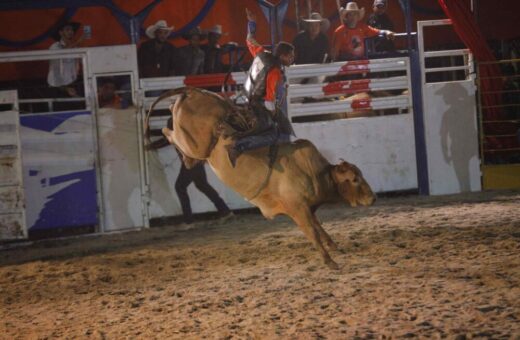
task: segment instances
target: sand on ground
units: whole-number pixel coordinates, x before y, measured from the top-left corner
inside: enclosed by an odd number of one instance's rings
[[[331,253],[341,268],[336,272],[323,265],[318,253],[295,225],[284,216],[269,222],[259,215],[242,215],[227,224],[204,223],[189,231],[179,231],[170,226],[119,234],[37,242],[29,246],[0,250],[0,339],[69,339],[192,339],[201,338],[280,339],[421,338],[520,338],[520,192],[507,191],[433,197],[412,196],[380,199],[374,206],[366,208],[348,208],[343,205],[325,206],[317,212],[324,226],[345,253]]]

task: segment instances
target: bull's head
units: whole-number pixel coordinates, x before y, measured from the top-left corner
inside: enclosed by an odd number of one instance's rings
[[[371,205],[375,202],[376,198],[369,185],[363,177],[361,171],[354,165],[343,160],[340,164],[334,166],[331,170],[331,175],[333,180],[336,184],[339,193],[347,203],[354,207],[359,204],[365,206]]]

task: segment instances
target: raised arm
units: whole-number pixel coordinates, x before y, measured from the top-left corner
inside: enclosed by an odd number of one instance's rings
[[[248,32],[246,41],[248,48],[250,52],[254,57],[259,53],[263,51],[265,49],[255,40],[256,34],[256,15],[253,13],[247,8],[246,9],[246,13],[248,21],[248,26],[247,28]]]

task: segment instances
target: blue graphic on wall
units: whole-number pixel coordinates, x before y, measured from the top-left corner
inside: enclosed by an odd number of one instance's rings
[[[29,230],[37,230],[59,228],[65,228],[98,224],[98,213],[96,179],[92,115],[89,111],[79,111],[20,116],[22,146],[27,225]]]
[[[49,178],[49,186],[52,187],[62,183],[72,183],[63,189],[48,196],[48,200],[44,207],[40,212],[38,220],[31,226],[31,230],[47,229],[61,227],[69,227],[91,225],[97,225],[97,219],[96,184],[95,177],[95,169],[59,176]]]

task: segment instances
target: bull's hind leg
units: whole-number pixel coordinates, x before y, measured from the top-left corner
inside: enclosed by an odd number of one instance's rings
[[[337,270],[339,267],[337,263],[332,259],[327,251],[324,247],[320,235],[319,231],[315,228],[314,223],[314,219],[313,215],[310,210],[305,208],[299,210],[295,213],[290,215],[306,236],[313,244],[320,253],[325,263],[329,268]]]
[[[330,250],[335,251],[343,252],[338,246],[332,239],[328,233],[324,230],[321,224],[321,223],[313,213],[313,220],[315,229],[317,230],[319,234],[321,239],[325,242]]]

